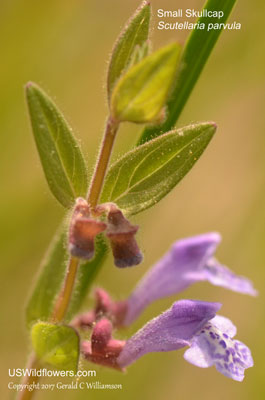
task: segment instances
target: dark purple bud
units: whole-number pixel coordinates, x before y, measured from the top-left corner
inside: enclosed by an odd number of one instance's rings
[[[106,228],[106,224],[90,217],[90,213],[89,206],[85,200],[81,198],[77,198],[76,205],[72,217],[70,225],[69,238],[69,252],[75,257],[90,260],[94,255],[94,239],[99,233],[103,232]]]
[[[142,261],[143,257],[134,236],[138,230],[138,226],[133,225],[127,220],[119,209],[111,209],[108,214],[108,222],[109,222],[106,234],[110,241],[111,246],[114,258],[115,266],[122,268],[137,265]]]

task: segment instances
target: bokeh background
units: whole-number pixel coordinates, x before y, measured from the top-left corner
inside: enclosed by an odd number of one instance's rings
[[[156,259],[162,255],[176,239],[213,230],[222,233],[223,241],[218,251],[218,257],[235,271],[252,279],[260,293],[257,299],[234,293],[202,283],[195,285],[182,294],[157,302],[151,306],[124,336],[129,335],[149,319],[169,307],[176,298],[191,298],[223,302],[222,313],[233,320],[238,327],[238,338],[248,344],[253,353],[255,367],[246,371],[245,382],[238,383],[224,377],[213,368],[206,370],[197,368],[187,363],[182,357],[183,351],[147,355],[132,366],[125,375],[97,367],[97,380],[103,383],[122,383],[123,391],[62,391],[37,393],[38,399],[153,399],[220,400],[224,398],[259,400],[265,398],[264,381],[264,332],[265,328],[264,307],[265,302],[264,289],[265,268],[264,239],[265,204],[264,133],[265,124],[264,99],[265,78],[264,71],[264,2],[257,0],[249,2],[239,0],[229,20],[242,22],[242,30],[223,32],[181,117],[179,126],[196,121],[213,120],[218,124],[218,131],[204,155],[176,189],[155,207],[136,217],[135,222],[141,226],[139,237],[145,256],[145,261],[141,266],[123,271],[114,268],[110,259],[99,275],[95,284],[103,286],[117,298],[126,297],[137,281]],[[114,41],[124,23],[138,5],[138,0],[45,0],[0,0],[0,88],[0,152],[1,196],[0,200],[1,238],[1,288],[0,292],[1,322],[0,338],[1,348],[1,399],[11,395],[7,390],[8,368],[24,368],[29,342],[23,319],[24,305],[40,262],[49,242],[65,212],[50,195],[38,158],[29,124],[22,86],[29,80],[37,82],[53,97],[73,127],[87,157],[89,168],[93,165],[107,112],[105,85],[108,58]],[[157,31],[156,9],[202,8],[203,0],[152,0],[154,15],[152,37],[154,48],[174,40],[184,43],[188,31]],[[114,154],[114,159],[133,146],[140,131],[139,127],[127,124],[121,131]],[[85,369],[94,369],[94,365],[86,364]]]

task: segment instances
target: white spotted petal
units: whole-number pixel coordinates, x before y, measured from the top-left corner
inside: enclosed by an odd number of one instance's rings
[[[216,316],[206,324],[198,334],[194,336],[190,347],[184,354],[184,358],[189,362],[201,368],[206,368],[215,365],[216,369],[224,375],[237,381],[242,381],[244,378],[244,370],[253,366],[253,360],[249,349],[243,342],[231,339],[236,333],[236,328],[229,319],[220,316]]]

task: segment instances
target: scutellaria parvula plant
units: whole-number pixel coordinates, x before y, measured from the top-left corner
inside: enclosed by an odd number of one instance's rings
[[[26,96],[33,133],[46,179],[51,191],[59,203],[66,208],[67,216],[52,242],[42,265],[41,271],[26,308],[26,322],[31,335],[32,353],[29,359],[28,368],[40,369],[46,366],[76,373],[82,360],[122,371],[148,352],[174,351],[187,346],[184,357],[190,363],[203,368],[213,366],[224,375],[238,381],[243,381],[245,369],[253,365],[251,353],[246,345],[234,338],[237,329],[228,318],[218,315],[221,303],[192,300],[178,300],[166,311],[150,321],[127,340],[115,339],[116,331],[132,324],[145,308],[158,299],[177,294],[196,282],[205,281],[238,292],[255,296],[256,292],[249,280],[234,273],[215,259],[214,255],[221,238],[218,233],[209,233],[176,241],[169,250],[145,275],[128,298],[117,301],[101,288],[96,289],[94,307],[82,313],[78,313],[99,270],[104,264],[108,250],[112,252],[114,265],[121,269],[141,264],[143,256],[137,236],[138,226],[132,223],[131,216],[153,206],[171,191],[191,169],[207,147],[216,131],[216,124],[212,122],[200,122],[180,128],[175,128],[179,116],[221,31],[192,31],[183,49],[175,41],[151,53],[149,33],[151,5],[145,0],[136,11],[119,36],[111,54],[106,85],[109,112],[99,153],[90,183],[82,151],[65,119],[50,98],[34,82],[26,84]],[[123,121],[146,125],[134,148],[109,166],[112,151],[119,128]],[[235,1],[208,0],[205,8],[224,12],[223,23],[227,19]],[[26,385],[18,398],[29,399],[33,394]],[[206,25],[212,22],[210,17],[200,17]],[[34,382],[39,378],[30,376],[23,383]]]

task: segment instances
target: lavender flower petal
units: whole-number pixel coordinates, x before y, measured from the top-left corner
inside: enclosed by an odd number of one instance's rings
[[[191,347],[184,354],[184,358],[189,362],[199,367],[204,368],[215,365],[216,369],[224,375],[235,380],[240,381],[244,380],[244,370],[253,366],[253,361],[250,350],[246,345],[239,341],[232,339],[236,332],[236,328],[228,318],[217,316],[210,321],[208,321],[198,334],[194,336]]]
[[[221,306],[221,303],[214,303],[191,300],[181,300],[174,303],[170,309],[148,323],[127,341],[117,361],[119,366],[123,368],[129,365],[145,354],[151,352],[160,352],[176,350],[190,344],[193,337],[206,323],[209,320],[213,318]]]
[[[194,273],[205,265],[208,260],[212,257],[221,239],[219,234],[215,233],[210,233],[194,237],[180,240],[174,243],[168,253],[151,268],[139,283],[128,300],[128,307],[124,322],[124,325],[130,325],[138,316],[146,306],[155,300],[161,298],[177,293],[183,290],[201,277],[192,277],[188,275]]]
[[[246,278],[242,276],[238,276],[225,266],[224,266],[219,263],[214,259],[210,259],[203,269],[205,278],[207,280],[214,285],[221,286],[240,293],[247,294],[254,296],[257,296],[258,292],[254,289],[251,281]]]
[[[213,284],[224,287],[239,292],[252,295],[257,294],[249,280],[243,277],[237,276],[231,271],[214,260],[213,256],[221,238],[218,233],[209,233],[177,241],[171,248],[168,253],[150,269],[137,286],[129,298],[127,310],[123,323],[125,325],[130,325],[149,304],[155,300],[161,298],[180,292],[195,282],[207,280]]]

